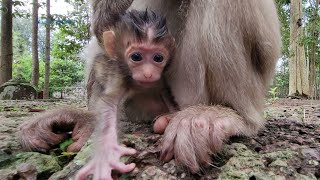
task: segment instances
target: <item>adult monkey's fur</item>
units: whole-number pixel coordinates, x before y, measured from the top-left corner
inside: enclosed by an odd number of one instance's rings
[[[274,74],[276,62],[280,55],[280,42],[279,23],[273,0],[169,0],[136,0],[132,3],[126,0],[90,0],[93,8],[92,23],[92,29],[98,40],[91,43],[91,48],[96,50],[100,48],[101,33],[111,25],[104,23],[106,18],[111,17],[108,13],[111,7],[122,13],[126,8],[143,10],[147,8],[166,16],[169,29],[175,37],[177,45],[176,58],[169,67],[166,77],[174,97],[179,106],[182,110],[176,113],[166,129],[163,141],[161,158],[167,161],[174,157],[179,162],[187,166],[195,173],[202,166],[210,163],[210,155],[216,153],[223,146],[223,142],[233,135],[243,135],[250,136],[256,133],[264,124],[264,119],[260,116],[264,103],[263,99],[269,84]],[[95,105],[95,82],[94,73],[88,80],[88,91],[90,95],[89,104],[89,109],[93,109]],[[139,115],[134,109],[128,108],[130,116]]]

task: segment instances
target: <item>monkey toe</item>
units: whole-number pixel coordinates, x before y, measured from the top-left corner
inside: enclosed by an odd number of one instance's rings
[[[75,180],[82,180],[86,179],[87,176],[91,174],[92,174],[93,166],[92,162],[91,164],[90,162],[89,164],[81,168],[77,173],[75,177]]]
[[[70,152],[76,152],[80,151],[84,144],[84,143],[75,142],[73,143],[67,147],[67,151]]]
[[[107,147],[108,147],[104,153],[102,154],[95,155],[92,159],[87,166],[83,167],[77,174],[76,176],[76,180],[80,180],[85,179],[86,176],[90,174],[94,174],[92,179],[101,180],[112,180],[111,171],[115,170],[121,173],[126,173],[131,171],[137,166],[133,163],[129,164],[126,164],[120,161],[120,158],[125,155],[132,155],[136,154],[136,150],[131,148],[129,148],[112,143],[108,142],[111,143],[106,146]]]
[[[82,139],[88,139],[91,135],[94,129],[94,128],[91,123],[84,123],[86,124],[78,125],[72,130],[72,138],[73,140],[77,140],[81,138]]]
[[[79,141],[83,142],[84,145],[90,137],[92,133],[90,132],[80,132],[76,134],[75,135],[72,131],[72,137],[73,141]]]
[[[51,146],[45,141],[41,139],[34,139],[30,141],[27,146],[31,147],[28,150],[28,148],[25,150],[35,151],[45,153],[50,149],[51,149]]]
[[[215,108],[209,108],[197,107],[197,109],[193,108],[189,108],[184,110],[177,113],[169,123],[164,135],[162,144],[161,159],[165,161],[169,161],[174,157],[178,163],[180,163],[186,166],[194,173],[199,171],[200,167],[208,165],[211,163],[211,155],[217,152],[221,147],[226,137],[226,135],[223,130],[221,130],[219,125],[220,121],[216,114],[217,112]]]
[[[135,168],[136,164],[134,163],[129,164],[125,164],[121,162],[118,162],[112,165],[112,169],[113,169],[120,172],[121,173],[126,173],[130,172]]]
[[[119,146],[119,151],[121,156],[128,155],[133,155],[137,153],[137,151],[135,149],[129,148],[123,146]]]
[[[159,117],[158,117],[155,122],[153,126],[154,133],[158,134],[162,134],[164,133],[166,128],[168,125],[171,118],[170,119],[170,115],[164,115]]]
[[[67,138],[67,134],[65,133],[58,134],[50,131],[39,131],[37,134],[37,138],[40,139],[41,139],[51,146],[52,146],[56,145],[60,143]]]
[[[239,134],[243,133],[245,126],[240,116],[236,114],[236,112],[227,108],[219,106],[193,106],[195,107],[190,107],[182,111],[176,113],[176,114],[169,123],[164,135],[162,147],[162,159],[167,160],[171,157],[170,153],[174,152],[174,156],[176,161],[186,166],[194,173],[198,171],[203,166],[211,165],[211,156],[220,150],[225,140],[233,134]]]
[[[163,162],[168,162],[174,158],[174,153],[173,148],[168,149],[166,148],[162,148],[166,150],[161,151],[160,160],[165,161]]]

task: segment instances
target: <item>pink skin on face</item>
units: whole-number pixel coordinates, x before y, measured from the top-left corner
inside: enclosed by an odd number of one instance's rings
[[[126,60],[130,69],[132,73],[132,77],[137,83],[138,84],[144,86],[151,86],[155,83],[161,79],[161,76],[163,69],[167,63],[169,59],[169,52],[161,45],[157,45],[146,43],[142,44],[140,43],[136,43],[138,44],[133,44],[126,50],[125,54]],[[135,54],[139,54],[141,56],[141,60],[137,61],[134,61],[131,56]],[[159,55],[163,57],[162,61],[160,62],[155,61],[155,56],[159,56]]]

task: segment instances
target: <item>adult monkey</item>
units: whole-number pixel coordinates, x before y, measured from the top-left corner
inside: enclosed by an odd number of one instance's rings
[[[194,172],[199,170],[200,165],[210,163],[210,154],[216,153],[222,146],[224,141],[232,135],[243,135],[250,136],[256,133],[264,124],[264,119],[260,116],[264,105],[264,96],[267,88],[274,74],[275,65],[280,55],[280,38],[278,18],[273,0],[258,1],[254,0],[191,0],[187,1],[179,0],[155,0],[151,1],[141,0],[135,0],[130,8],[143,9],[148,8],[166,15],[168,26],[175,37],[177,44],[176,60],[170,65],[167,79],[177,103],[182,110],[176,114],[170,122],[165,132],[163,141],[161,158],[166,161],[170,160],[174,156],[177,161],[187,166]]]
[[[187,166],[194,172],[198,171],[201,165],[210,164],[210,155],[216,153],[222,146],[224,141],[234,135],[243,135],[250,136],[256,133],[263,125],[264,121],[260,114],[264,105],[263,98],[274,73],[275,65],[280,53],[280,35],[277,15],[273,0],[258,1],[254,0],[167,0],[135,0],[131,5],[132,1],[122,0],[91,0],[93,9],[92,24],[93,32],[101,43],[101,33],[111,25],[104,23],[104,19],[114,17],[109,12],[109,8],[116,9],[120,13],[128,8],[143,10],[147,8],[165,15],[167,19],[168,28],[175,37],[177,45],[176,59],[171,64],[166,75],[167,80],[171,88],[173,95],[181,110],[174,115],[165,131],[162,147],[161,159],[167,161],[174,157],[177,161]],[[93,74],[88,80],[88,93],[95,91]],[[94,109],[95,103],[95,97],[90,97],[89,108]],[[94,42],[97,49],[100,43]]]

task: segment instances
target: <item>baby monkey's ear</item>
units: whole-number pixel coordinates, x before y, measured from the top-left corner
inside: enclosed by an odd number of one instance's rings
[[[108,56],[113,57],[115,57],[115,35],[114,31],[105,31],[103,34],[103,41],[104,47],[106,51]]]

